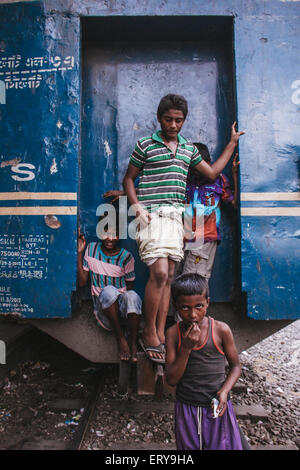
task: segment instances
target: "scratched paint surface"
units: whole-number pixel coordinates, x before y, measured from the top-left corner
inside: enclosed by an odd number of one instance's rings
[[[241,193],[263,193],[258,197],[253,197],[241,202],[242,263],[242,288],[248,295],[248,316],[257,319],[288,319],[299,318],[299,264],[300,254],[299,231],[300,202],[299,195],[299,160],[300,140],[299,127],[300,121],[298,70],[295,64],[299,63],[299,16],[300,10],[298,6],[298,17],[292,18],[272,17],[255,19],[243,18],[236,21],[236,47],[236,56],[238,73],[239,125],[247,130],[247,137],[240,143],[241,166]],[[282,202],[276,193],[284,193],[287,198]],[[265,200],[269,193],[273,194],[271,200]]]
[[[240,144],[241,236],[241,286],[248,298],[248,315],[252,318],[288,319],[299,318],[299,201],[292,196],[299,192],[299,125],[300,97],[299,52],[300,40],[299,33],[300,1],[287,1],[233,0],[208,2],[204,0],[177,0],[158,2],[147,0],[95,0],[73,1],[48,0],[44,2],[21,2],[17,4],[1,5],[0,71],[1,153],[1,192],[52,191],[73,194],[77,192],[77,167],[80,115],[79,16],[88,18],[120,16],[125,17],[160,17],[169,16],[198,18],[209,16],[217,21],[222,17],[232,17],[234,21],[234,43],[236,107],[239,127],[247,132]],[[40,290],[41,304],[45,305],[49,284],[53,292],[60,256],[65,253],[68,260],[68,277],[62,267],[60,282],[54,296],[57,300],[56,314],[70,315],[69,305],[70,293],[76,282],[76,215],[47,214],[58,218],[46,220],[58,229],[51,228],[43,217],[1,215],[1,234],[18,235],[40,235],[39,243],[41,248],[52,242],[51,280],[8,280],[3,289],[13,285],[28,292],[26,303],[30,304],[33,290]],[[49,206],[49,201],[15,201],[1,200],[1,207]],[[103,149],[108,157],[112,157],[116,136],[107,135],[103,143]],[[76,207],[76,201],[56,200],[55,206]],[[277,192],[291,194],[290,200],[281,201],[272,195]],[[243,200],[243,194],[266,193],[265,197]],[[176,35],[193,34],[191,29],[177,27]],[[14,69],[4,61],[12,57],[21,63]],[[47,58],[49,63],[34,62],[31,69],[30,59]],[[91,210],[86,195],[82,214]],[[213,24],[209,23],[201,29],[204,34]],[[20,74],[7,74],[9,68],[13,71],[27,72]],[[88,226],[92,227],[92,218],[88,215]],[[115,115],[111,111],[107,116],[113,120]],[[56,68],[51,73],[41,71]],[[15,291],[11,298],[20,297]],[[204,129],[209,132],[209,122]],[[288,215],[282,215],[285,207]],[[44,314],[36,311],[36,317]]]

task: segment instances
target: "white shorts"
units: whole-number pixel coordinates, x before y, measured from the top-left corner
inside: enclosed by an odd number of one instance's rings
[[[142,228],[136,232],[136,240],[139,250],[139,254],[142,261],[149,266],[151,265],[160,258],[169,258],[176,262],[182,261],[184,255],[183,248],[183,244],[184,232],[182,218],[182,213],[184,209],[177,209],[172,206],[162,206],[154,212],[151,212],[151,220],[147,226]]]

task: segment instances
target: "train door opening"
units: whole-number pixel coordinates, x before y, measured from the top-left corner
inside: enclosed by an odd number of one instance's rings
[[[209,147],[213,161],[219,156],[230,137],[231,124],[235,119],[233,39],[233,17],[115,17],[82,18],[82,96],[79,213],[80,224],[88,242],[96,239],[97,207],[106,200],[101,197],[108,189],[121,189],[123,179],[133,147],[139,138],[152,134],[158,127],[156,112],[159,101],[165,94],[172,93],[183,95],[189,102],[189,113],[182,129],[182,136],[194,142],[203,142]],[[210,284],[211,300],[217,302],[231,301],[239,284],[239,237],[238,216],[231,207],[223,207],[221,228],[222,241],[218,248]],[[139,259],[134,239],[127,239],[120,242],[135,255],[137,279],[136,289],[142,297],[147,277],[147,268]],[[231,163],[223,171],[231,180]]]

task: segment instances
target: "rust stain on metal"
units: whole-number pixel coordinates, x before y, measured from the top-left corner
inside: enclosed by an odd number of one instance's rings
[[[15,166],[22,161],[21,160],[21,159],[20,159],[17,158],[13,159],[1,162],[0,167],[2,168],[8,166]]]
[[[258,272],[261,272],[261,267],[258,259],[256,263],[256,268]]]
[[[10,317],[11,319],[18,318],[22,318],[22,313],[20,312],[0,312],[0,315],[3,316],[4,316],[9,319]]]
[[[53,229],[57,229],[61,227],[61,223],[56,216],[52,215],[47,215],[44,217],[46,225]]]

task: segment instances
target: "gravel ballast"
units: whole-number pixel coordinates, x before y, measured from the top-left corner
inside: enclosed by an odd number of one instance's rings
[[[238,422],[247,441],[253,450],[262,449],[276,449],[297,450],[300,446],[299,419],[300,415],[299,406],[300,393],[299,388],[300,320],[298,320],[240,354],[242,373],[236,391],[232,395],[232,400],[237,412]],[[176,449],[174,434],[174,417],[172,411],[172,397],[165,397],[163,406],[165,413],[152,410],[154,398],[150,396],[138,396],[135,390],[130,390],[127,398],[128,410],[118,410],[112,405],[114,399],[118,401],[117,386],[112,381],[108,380],[98,401],[95,414],[82,448],[87,450],[114,449],[131,449],[133,442],[136,449],[160,449],[163,444],[166,449]],[[148,402],[148,411],[134,413],[130,411],[130,403]]]

